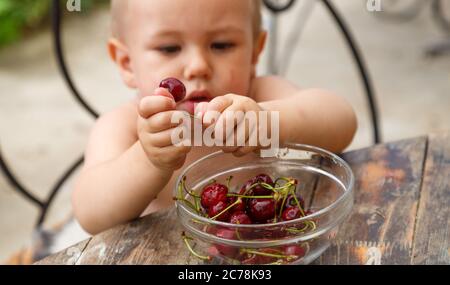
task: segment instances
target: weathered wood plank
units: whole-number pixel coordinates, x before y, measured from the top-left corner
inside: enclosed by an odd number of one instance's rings
[[[150,215],[128,224],[116,227],[92,238],[88,246],[83,252],[77,264],[195,264],[199,261],[191,257],[182,240],[181,235],[182,229],[180,224],[177,220],[177,214],[173,207],[171,210]]]
[[[425,164],[424,176],[419,206],[416,230],[415,242],[413,250],[412,264],[450,264],[450,161],[450,133],[438,136],[431,135],[429,139],[427,157]]]
[[[83,251],[87,246],[91,239],[87,239],[77,244],[57,253],[35,263],[35,265],[75,265],[81,256]]]
[[[426,143],[426,137],[385,144],[344,154],[344,158],[351,166],[355,174],[354,207],[350,217],[341,227],[337,236],[331,247],[317,260],[315,264],[362,264],[371,263],[394,264],[409,264],[410,260],[417,206],[419,196]],[[327,191],[319,191],[320,187],[330,187],[320,180],[315,200],[327,198]]]

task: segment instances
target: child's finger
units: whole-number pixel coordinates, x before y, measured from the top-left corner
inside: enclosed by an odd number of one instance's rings
[[[240,119],[235,117],[235,113],[234,112],[224,111],[219,117],[215,125],[214,130],[214,135],[216,138],[220,136],[221,137],[224,144],[226,144],[227,140],[231,140],[231,135],[235,133],[237,124],[235,119],[239,120]],[[229,142],[233,143],[233,147],[235,144],[235,140]],[[236,135],[235,138],[236,140]]]
[[[172,94],[165,88],[159,88],[155,89],[155,90],[153,95],[156,96],[161,96],[166,97],[175,101],[175,100]]]
[[[234,131],[234,147],[228,147],[224,152],[228,153],[239,154],[243,155],[253,151],[258,145],[257,139],[258,140],[256,128],[256,124],[253,124],[247,120],[242,120],[236,127]],[[229,136],[226,141],[231,140],[231,136]]]
[[[227,108],[233,104],[233,100],[230,97],[226,96],[220,96],[213,99],[213,100],[208,103],[205,116],[203,118],[203,122],[208,126],[214,117],[214,112],[218,112],[221,113]]]
[[[152,116],[148,119],[147,120],[147,127],[146,131],[150,133],[156,133],[169,129],[176,127],[183,123],[183,122],[180,118],[182,117],[183,113],[175,110],[176,111],[166,111],[157,113]]]
[[[155,147],[160,147],[160,148],[164,147],[171,146],[182,141],[182,137],[178,136],[179,137],[172,137],[182,132],[186,134],[187,130],[185,127],[179,126],[180,129],[174,128],[169,129],[153,134],[149,137],[149,142]]]
[[[236,139],[239,134],[242,134],[236,132],[237,127],[244,121],[246,115],[238,104],[232,104],[231,106],[227,107],[219,117],[216,126],[215,131],[221,132],[224,139],[224,144],[226,141],[234,132]],[[246,137],[244,137],[244,142],[246,141]]]
[[[178,164],[178,162],[183,161],[187,154],[191,151],[192,147],[190,146],[178,146],[170,145],[172,146],[167,146],[159,149],[158,153],[156,155],[157,160],[163,165],[169,165]]]
[[[157,113],[165,111],[173,110],[176,108],[176,104],[174,100],[164,96],[147,96],[143,98],[142,98],[140,102],[138,107],[139,115],[144,118],[148,118]]]

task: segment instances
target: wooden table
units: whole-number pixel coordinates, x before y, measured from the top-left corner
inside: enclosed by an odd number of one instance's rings
[[[334,243],[323,255],[316,260],[314,264],[450,264],[450,133],[447,133],[389,143],[347,153],[343,156],[353,169],[356,178],[355,191],[355,204],[351,215],[347,222],[342,226]],[[198,260],[190,255],[180,236],[182,229],[177,219],[175,208],[165,212],[157,213],[125,225],[119,226],[93,237],[41,261],[36,264],[198,264]]]

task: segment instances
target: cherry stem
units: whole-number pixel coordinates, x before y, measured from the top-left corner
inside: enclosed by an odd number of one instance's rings
[[[241,199],[237,199],[236,201],[227,207],[222,211],[218,214],[211,218],[211,220],[215,220],[215,219],[223,214],[235,206],[243,202],[242,201]]]
[[[238,194],[229,193],[228,195],[227,193],[227,197],[233,197],[246,198],[248,199],[257,198],[255,199],[260,198],[274,198],[274,196],[249,196]]]
[[[183,188],[186,193],[193,197],[198,198],[202,198],[198,195],[194,194],[195,193],[191,190],[190,192],[186,187],[185,184],[186,180],[186,176],[184,176],[181,182]]]
[[[181,183],[184,190],[186,192],[191,196],[193,197],[195,205],[196,212],[199,213],[200,211],[200,205],[199,200],[201,197],[197,195],[195,195],[193,191],[189,191],[186,187],[185,184],[186,180],[186,176],[185,175],[182,179]]]
[[[266,183],[262,182],[257,182],[253,184],[247,189],[246,189],[245,193],[246,193],[252,189],[258,186],[263,186],[263,187],[272,191],[274,191],[272,186]]]
[[[283,200],[280,208],[279,215],[279,219],[281,219],[282,214],[285,203],[288,195],[286,193],[283,198]]]
[[[233,178],[233,176],[230,176],[226,179],[227,183],[227,187],[229,190],[230,186],[230,183]]]
[[[242,241],[242,239],[239,233],[239,230],[236,228],[235,230],[237,238],[238,238],[238,240]],[[236,224],[240,225],[238,224],[240,224],[238,220]]]
[[[211,257],[209,256],[203,256],[195,252],[192,248],[188,241],[189,240],[193,240],[193,239],[185,235],[185,232],[182,232],[182,237],[184,242],[188,249],[191,253],[192,254],[198,258],[204,260],[211,260]]]
[[[294,259],[298,258],[298,256],[292,255],[275,254],[262,252],[257,251],[248,249],[243,249],[242,251],[247,253],[264,256],[277,258],[286,259],[290,260],[291,258]]]
[[[299,209],[301,213],[301,214],[303,217],[306,216],[304,211],[301,206],[301,205],[298,200],[296,196],[295,191],[291,191],[295,201],[296,202]]]
[[[180,197],[173,197],[173,200],[178,201],[182,201],[188,206],[192,209],[199,215],[201,215],[200,206],[197,198],[200,198],[194,195],[194,201],[195,205],[183,197],[183,189],[190,195],[192,196],[193,193],[190,193],[185,187],[184,183],[186,179],[186,177],[183,177],[181,182],[178,186],[178,196]]]
[[[188,206],[200,215],[200,214],[195,206],[189,201],[185,199],[181,198],[181,199],[177,197],[173,197],[173,200],[176,201],[183,201]]]
[[[296,180],[292,178],[288,177],[280,177],[276,179],[275,182],[275,183],[279,180],[283,180],[287,182],[287,183],[296,184],[295,182]]]
[[[306,231],[307,228],[308,230],[309,224],[310,223],[305,223],[305,225],[302,229],[292,228],[287,228],[286,231],[293,233],[302,233]]]

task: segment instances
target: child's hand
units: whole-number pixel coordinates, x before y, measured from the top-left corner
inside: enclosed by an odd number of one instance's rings
[[[171,123],[172,115],[176,112],[176,104],[171,94],[166,89],[160,88],[155,90],[154,96],[147,96],[142,99],[138,107],[139,114],[138,123],[138,135],[142,146],[152,164],[160,169],[172,171],[176,170],[182,167],[185,161],[187,154],[191,150],[191,146],[174,146],[172,143],[171,135],[178,125]]]
[[[257,135],[260,128],[259,116],[259,112],[264,110],[252,99],[248,97],[230,94],[214,98],[210,103],[201,103],[197,109],[204,111],[203,123],[206,128],[215,122],[214,137],[217,137],[216,133],[222,130],[222,136],[224,139],[224,145],[222,149],[224,152],[232,154],[239,157],[251,152],[256,152],[261,148],[257,138],[256,145],[249,146],[249,140],[250,136]],[[234,114],[239,111],[243,112],[245,114],[248,112],[254,112],[256,117],[256,122],[251,125],[244,120],[236,121]],[[245,138],[242,139],[245,141],[245,146],[238,145],[238,135],[244,132],[239,132],[240,128],[245,128]],[[227,137],[234,134],[234,139],[233,146],[226,146]],[[221,113],[218,119],[214,121],[214,112],[205,113],[209,111],[215,111]],[[234,131],[227,134],[226,132],[228,128]],[[227,120],[227,112],[231,112],[229,114]],[[233,124],[233,128],[229,126]]]

